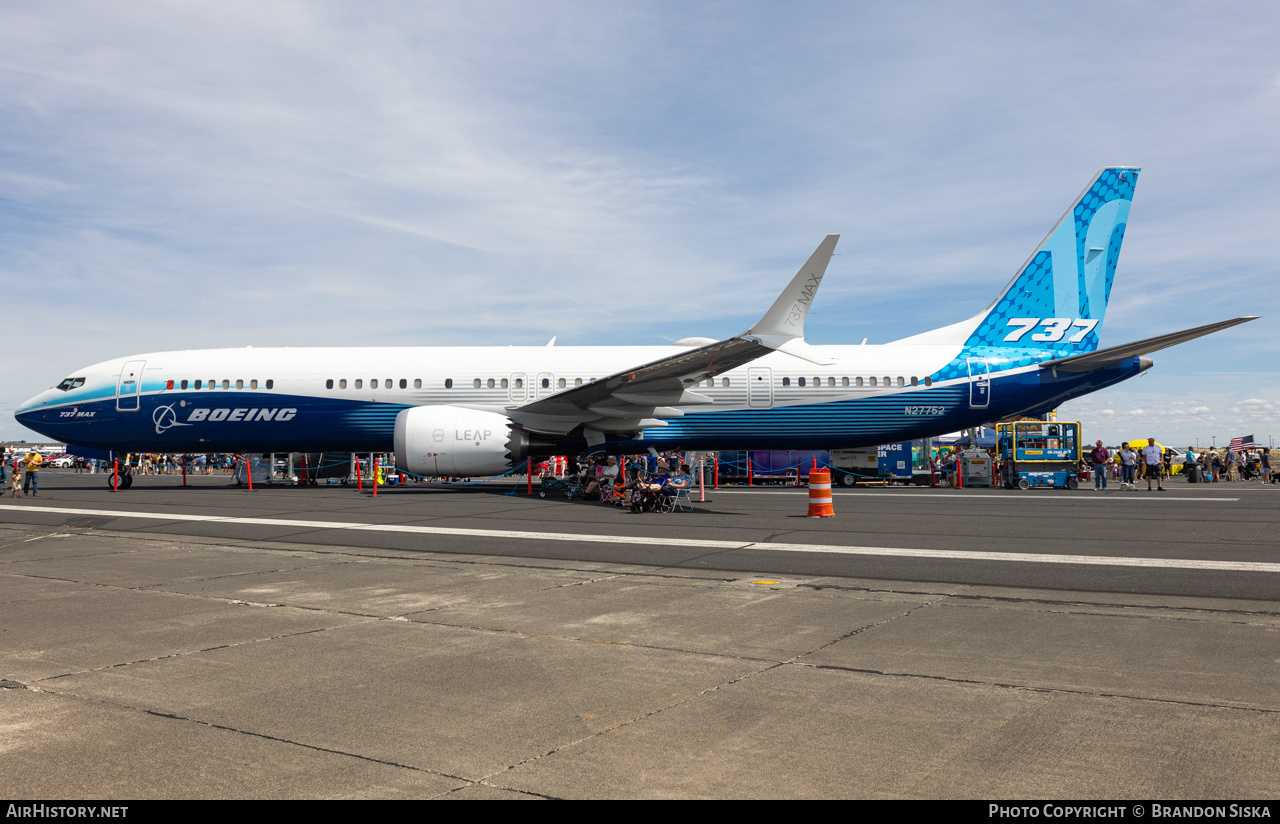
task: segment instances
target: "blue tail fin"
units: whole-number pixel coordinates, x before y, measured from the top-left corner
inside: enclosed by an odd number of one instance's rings
[[[1096,351],[1139,169],[1134,167],[1111,167],[1101,170],[993,304],[985,311],[964,346],[1050,350],[1066,354]]]

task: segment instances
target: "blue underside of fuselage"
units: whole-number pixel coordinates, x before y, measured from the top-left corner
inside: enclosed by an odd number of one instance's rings
[[[876,397],[778,408],[694,413],[669,421],[669,426],[645,430],[642,438],[615,437],[596,449],[632,453],[650,447],[666,450],[773,449],[823,449],[868,446],[932,436],[996,420],[1052,409],[1065,401],[1112,385],[1141,372],[1137,357],[1116,367],[1079,374],[1034,370],[1012,374],[992,374],[987,405],[973,406],[968,382]],[[49,407],[18,413],[19,422],[54,440],[80,446],[128,452],[184,453],[333,451],[338,452],[392,451],[395,418],[406,405],[254,392],[221,393],[166,391],[138,397],[136,410],[120,411],[115,398],[67,407]],[[581,437],[564,440],[564,452],[582,451]]]

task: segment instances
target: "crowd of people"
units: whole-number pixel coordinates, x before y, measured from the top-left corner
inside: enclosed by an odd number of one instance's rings
[[[570,474],[582,498],[629,508],[633,512],[641,512],[674,509],[681,498],[686,499],[694,484],[689,467],[676,453],[654,458],[651,463],[642,458],[619,467],[618,458],[611,456],[592,456],[586,463],[570,467]]]
[[[1239,450],[1209,448],[1198,452],[1194,446],[1188,446],[1179,465],[1174,450],[1167,448],[1161,449],[1152,438],[1145,442],[1125,442],[1117,452],[1109,454],[1099,441],[1084,463],[1088,466],[1095,479],[1095,488],[1107,488],[1107,478],[1120,481],[1122,488],[1135,488],[1137,480],[1146,479],[1149,487],[1153,479],[1163,488],[1163,480],[1174,474],[1176,466],[1189,481],[1210,483],[1252,481],[1268,484],[1274,483],[1269,448]]]

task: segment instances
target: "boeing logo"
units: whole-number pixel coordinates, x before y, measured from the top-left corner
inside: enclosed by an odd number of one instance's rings
[[[153,413],[153,419],[156,434],[162,434],[170,428],[177,426],[188,426],[189,424],[179,422],[172,404],[167,406],[157,407]]]

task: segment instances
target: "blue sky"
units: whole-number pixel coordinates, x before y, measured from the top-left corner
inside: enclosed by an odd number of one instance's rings
[[[806,330],[812,343],[884,342],[973,315],[997,294],[1100,166],[1143,166],[1101,340],[1105,346],[1249,313],[1264,319],[1155,355],[1155,370],[1060,410],[1109,442],[1153,434],[1170,443],[1280,436],[1275,242],[1280,219],[1280,5],[1261,3],[635,3],[66,3],[0,7],[0,260],[12,353],[0,362],[0,439],[28,436],[11,416],[15,405],[87,363],[135,352],[231,345],[543,344],[661,343],[690,335],[731,336],[751,324],[827,232],[844,236]]]

